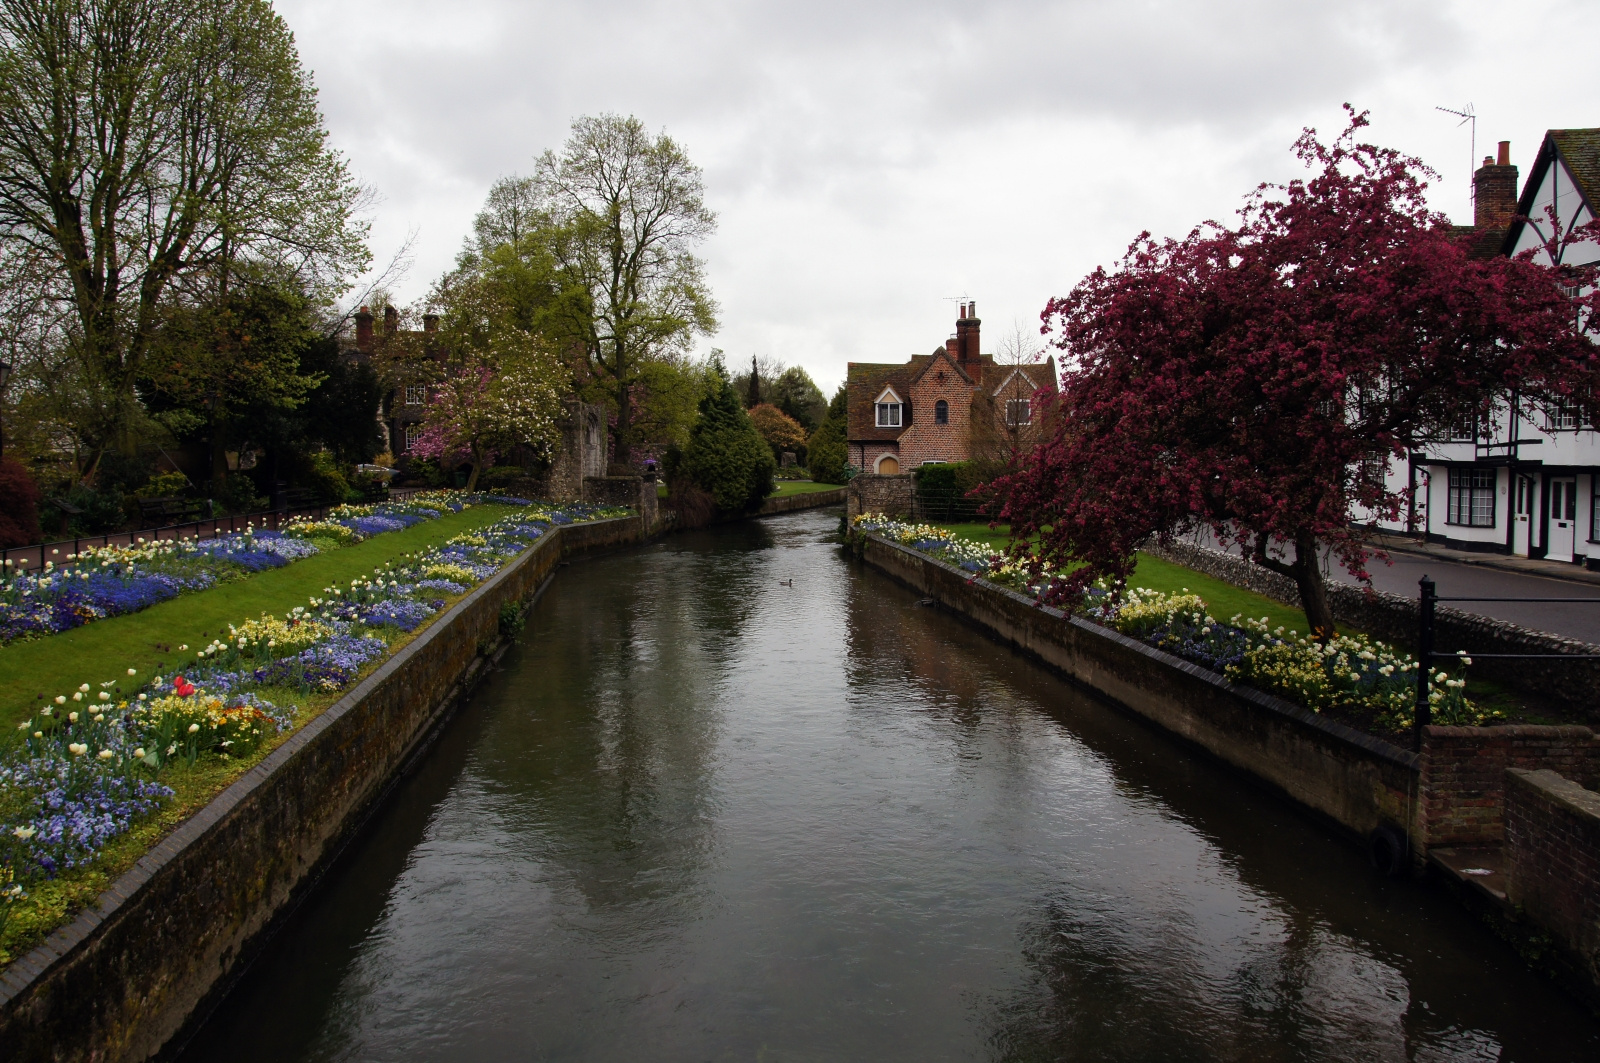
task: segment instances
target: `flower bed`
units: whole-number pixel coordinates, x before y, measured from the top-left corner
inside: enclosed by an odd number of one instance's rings
[[[491,495],[433,492],[399,503],[335,507],[324,520],[293,519],[280,531],[253,528],[211,539],[137,541],[134,545],[86,548],[77,554],[68,554],[63,565],[47,562],[43,570],[27,573],[8,561],[0,579],[0,643],[55,634],[99,619],[138,611],[190,591],[197,591],[388,532],[397,531],[475,503],[530,506],[527,500]]]
[[[228,635],[194,651],[183,645],[184,664],[145,679],[130,667],[123,677],[61,694],[35,711],[0,748],[0,930],[32,885],[93,862],[106,845],[175,795],[169,773],[194,768],[198,760],[223,761],[252,756],[277,735],[293,728],[305,697],[341,691],[389,653],[392,645],[530,546],[552,526],[622,515],[630,511],[578,505],[560,509],[532,507],[422,552],[407,555],[343,586],[329,586],[280,618],[268,615],[230,625]]]
[[[1114,592],[1103,584],[1089,588],[1074,610],[1084,617],[1228,677],[1297,702],[1318,713],[1334,712],[1378,734],[1406,734],[1414,725],[1417,662],[1407,654],[1363,634],[1339,635],[1325,644],[1257,619],[1237,615],[1224,622],[1210,615],[1203,599],[1186,591],[1177,595],[1137,587]],[[876,534],[952,564],[982,579],[1019,590],[1037,599],[1049,588],[1052,575],[1048,565],[1036,571],[1024,562],[998,554],[989,546],[960,538],[937,526],[909,524],[874,515],[857,516],[853,531]],[[1465,678],[1435,669],[1430,682],[1430,708],[1436,724],[1483,725],[1505,718],[1502,712],[1480,706],[1465,696]],[[1470,659],[1462,657],[1460,667],[1470,666]]]

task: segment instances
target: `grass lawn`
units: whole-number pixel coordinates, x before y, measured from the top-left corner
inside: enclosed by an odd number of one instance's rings
[[[775,491],[767,497],[774,498],[786,497],[794,495],[839,490],[843,485],[820,483],[807,480],[799,481],[784,480],[778,481]]]
[[[227,631],[227,625],[255,618],[264,612],[280,615],[335,583],[345,583],[404,553],[420,550],[514,512],[509,506],[481,505],[349,546],[199,592],[182,595],[136,613],[96,621],[60,634],[0,647],[0,728],[13,728],[50,697],[70,693],[84,681],[94,685],[116,677],[126,692],[140,686],[154,671],[193,659],[193,653],[177,653],[176,646],[187,644],[195,650]],[[130,666],[140,673],[132,679],[125,674]]]
[[[1265,616],[1273,629],[1281,625],[1288,630],[1303,634],[1310,632],[1303,611],[1190,569],[1141,553],[1129,585],[1175,594],[1188,590],[1198,595],[1206,602],[1211,615],[1223,620],[1239,615],[1258,619]],[[985,523],[940,524],[962,538],[985,542],[1002,551],[1012,541],[1009,529],[1004,526],[992,529]]]

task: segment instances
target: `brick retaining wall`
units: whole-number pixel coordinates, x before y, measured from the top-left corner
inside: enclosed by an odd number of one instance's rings
[[[1435,646],[1441,652],[1568,654],[1600,654],[1600,646],[1441,605],[1436,607]],[[1600,723],[1600,661],[1499,660],[1485,659],[1474,662],[1471,672],[1582,709]],[[1415,646],[1418,623],[1418,600],[1384,592],[1370,592],[1346,583],[1327,583],[1331,609],[1336,620],[1401,646]],[[1151,544],[1141,548],[1145,552],[1295,607],[1301,604],[1294,582],[1238,556],[1181,542],[1168,547]]]
[[[1574,984],[1587,987],[1591,1005],[1600,1008],[1600,794],[1552,771],[1509,770],[1506,774],[1505,836],[1508,868],[1507,889],[1508,899],[1521,908],[1529,920],[1552,934],[1562,961],[1572,969]]]
[[[314,719],[148,852],[87,910],[0,974],[0,1045],[7,1063],[42,1061],[134,1061],[151,1057],[225,984],[276,917],[331,860],[417,748],[481,673],[485,649],[496,644],[501,606],[530,599],[566,555],[636,543],[644,534],[638,517],[556,528],[474,590],[336,703]]]
[[[1515,725],[1479,728],[1434,726],[1426,729],[1422,755],[1421,810],[1418,832],[1425,847],[1499,845],[1505,840],[1507,808],[1507,769],[1548,769],[1592,786],[1600,774],[1600,740],[1588,727]]]

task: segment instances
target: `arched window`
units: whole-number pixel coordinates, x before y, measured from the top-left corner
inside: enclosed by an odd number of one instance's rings
[[[945,425],[949,423],[949,408],[947,400],[939,399],[935,405],[935,424]]]

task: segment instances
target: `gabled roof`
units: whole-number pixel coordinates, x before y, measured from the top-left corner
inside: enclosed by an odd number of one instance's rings
[[[1018,375],[1022,376],[1030,393],[1042,388],[1051,391],[1058,391],[1053,355],[1048,357],[1045,362],[1003,367],[992,377],[986,374],[985,381],[994,381],[994,385],[985,389],[992,395],[997,396],[1010,387],[1014,378]]]
[[[848,423],[848,439],[852,441],[892,441],[898,439],[905,427],[877,428],[874,406],[877,397],[885,387],[893,387],[902,397],[909,396],[911,382],[928,361],[930,356],[914,356],[909,362],[900,364],[862,363],[849,363],[847,367]]]
[[[1549,166],[1558,160],[1564,164],[1591,215],[1600,217],[1600,135],[1600,128],[1548,130],[1518,202],[1517,212],[1520,217],[1531,217],[1534,202]],[[1501,252],[1509,254],[1516,245],[1524,222],[1514,220],[1501,243]]]

